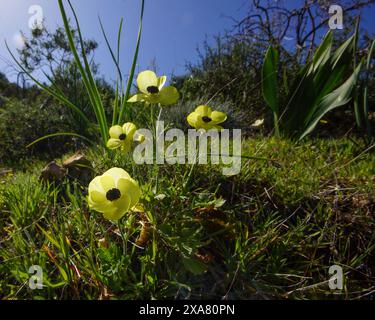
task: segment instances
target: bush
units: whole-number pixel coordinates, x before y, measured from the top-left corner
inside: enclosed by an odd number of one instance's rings
[[[203,97],[206,101],[214,97],[217,102],[224,103],[230,103],[233,109],[241,112],[246,119],[245,128],[259,118],[264,118],[264,114],[267,110],[266,105],[263,100],[261,89],[261,67],[263,60],[264,53],[266,49],[256,43],[244,42],[238,40],[232,37],[228,36],[223,38],[217,38],[214,47],[204,42],[203,51],[200,55],[200,62],[195,65],[189,64],[187,67],[188,75],[183,77],[174,77],[174,83],[181,91],[185,100],[195,100]]]
[[[2,138],[0,140],[0,162],[9,165],[19,162],[29,157],[43,158],[48,156],[49,158],[59,156],[70,150],[79,147],[81,142],[69,137],[58,137],[51,139],[45,140],[28,149],[25,146],[46,135],[58,132],[70,132],[74,131],[74,122],[71,115],[66,113],[65,107],[51,104],[50,99],[46,99],[41,96],[34,102],[10,99],[0,111],[0,134]]]
[[[266,106],[262,96],[261,68],[266,50],[264,43],[255,42],[250,39],[238,37],[229,34],[224,37],[218,37],[213,45],[205,42],[200,53],[200,59],[198,64],[187,64],[187,75],[173,78],[175,86],[179,88],[185,100],[195,100],[203,97],[208,100],[215,96],[215,100],[221,103],[230,103],[235,110],[240,112],[245,119],[243,129],[247,128],[258,119],[265,119],[265,130],[270,133],[272,129],[272,115]],[[333,111],[324,117],[324,122],[329,124],[319,125],[323,130],[316,130],[313,136],[341,136],[348,132],[359,133],[355,128],[355,117],[352,103],[340,108],[340,112]],[[278,95],[285,98],[288,94],[288,89],[285,85],[285,80],[295,79],[301,67],[301,63],[306,60],[305,55],[301,58],[286,49],[280,48],[280,69],[284,71],[279,77],[280,85],[278,89]],[[375,100],[373,90],[375,84],[373,67],[370,72],[368,83],[368,93],[370,120],[374,117]],[[368,46],[369,39],[363,40],[356,55],[358,63],[367,51],[361,49]],[[333,48],[337,48],[344,36],[335,36]]]
[[[46,135],[65,132],[73,132],[86,136],[94,141],[98,140],[98,134],[70,109],[55,100],[34,86],[22,88],[16,84],[9,82],[5,75],[0,72],[0,134],[2,138],[0,142],[0,164],[14,165],[29,157],[49,160],[66,152],[82,147],[84,141],[70,137],[55,137],[41,142],[28,149],[27,145]],[[70,99],[83,110],[88,119],[95,121],[95,116],[91,108],[81,79],[74,64],[67,67],[56,70],[56,82],[64,84],[62,88]],[[113,89],[104,79],[97,77],[96,82],[105,107],[108,120],[114,95]]]

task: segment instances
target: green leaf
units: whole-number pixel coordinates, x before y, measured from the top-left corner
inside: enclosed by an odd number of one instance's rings
[[[128,100],[130,96],[130,92],[134,77],[136,65],[137,63],[140,45],[140,43],[142,35],[143,26],[144,6],[145,2],[146,1],[142,0],[141,6],[141,10],[139,26],[137,41],[135,52],[133,58],[133,60],[129,78],[128,81],[126,90],[125,95],[122,100],[122,103],[121,108],[119,113],[118,124],[121,124],[124,119],[125,109]]]
[[[34,141],[25,147],[28,148],[44,140],[55,137],[62,136],[69,136],[78,137],[92,144],[93,144],[93,141],[81,135],[74,133],[57,133],[53,134],[50,134],[42,137]]]
[[[190,257],[183,257],[182,261],[184,266],[186,269],[187,270],[196,275],[198,275],[204,273],[206,270],[206,265],[202,262]]]
[[[80,109],[66,98],[64,94],[63,94],[61,90],[56,90],[56,86],[54,90],[46,85],[45,85],[40,82],[34,77],[32,75],[27,69],[23,67],[19,61],[16,58],[10,49],[6,41],[5,43],[7,50],[19,68],[38,86],[63,104],[70,108],[75,112],[84,120],[86,124],[90,124],[90,122],[81,109]],[[54,85],[53,82],[52,85]]]
[[[315,73],[319,67],[323,65],[329,60],[331,52],[333,36],[331,29],[326,35],[322,43],[318,48],[314,55],[313,62],[309,71],[309,73]]]
[[[36,224],[36,225],[42,232],[48,240],[49,241],[58,249],[59,249],[60,251],[61,247],[58,241],[54,238],[53,237],[50,233],[45,230],[38,224]]]
[[[310,121],[306,124],[306,128],[299,137],[302,139],[314,129],[317,124],[321,119],[327,112],[336,108],[347,104],[351,99],[353,90],[357,82],[358,76],[362,66],[360,63],[359,65],[349,79],[343,84],[338,88],[331,93],[325,96],[321,101],[317,107],[315,112]]]
[[[278,90],[277,75],[279,55],[278,51],[271,46],[270,46],[266,54],[263,66],[262,73],[262,86],[263,96],[267,104],[272,110],[277,116],[279,112],[278,101]]]
[[[122,31],[123,19],[121,19],[120,25],[118,33],[118,45],[117,58],[109,42],[108,38],[101,20],[100,17],[98,17],[101,30],[105,40],[106,44],[111,56],[112,60],[114,63],[117,69],[118,76],[120,79],[121,84],[122,82],[122,75],[121,70],[119,64],[119,48],[121,32]]]
[[[368,98],[368,74],[370,71],[371,65],[371,61],[373,57],[375,50],[375,40],[373,40],[369,51],[366,65],[367,77],[364,81],[363,98],[363,103],[362,110],[364,117],[365,124],[369,135],[372,136],[375,134],[369,130],[371,130],[369,118],[368,113],[369,113]]]
[[[333,63],[332,68],[336,68],[336,65],[341,64],[341,59],[342,61],[343,57],[348,56],[351,60],[351,57],[355,48],[356,41],[357,37],[355,32],[351,37],[344,42],[335,52],[332,57],[332,61]]]
[[[83,82],[90,100],[91,105],[95,114],[97,121],[99,125],[102,137],[103,145],[106,145],[108,138],[109,133],[108,126],[103,106],[100,95],[95,82],[92,75],[85,51],[84,44],[77,16],[72,5],[69,0],[68,3],[71,9],[76,23],[81,49],[81,54],[85,65],[83,65],[79,56],[78,51],[75,45],[73,36],[62,0],[58,0],[60,11],[62,17],[65,30],[68,39],[69,45],[74,57],[76,63],[82,77]]]

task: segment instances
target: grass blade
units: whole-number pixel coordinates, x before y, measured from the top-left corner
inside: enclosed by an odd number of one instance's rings
[[[112,59],[115,64],[115,65],[117,69],[119,79],[120,77],[120,82],[123,82],[121,70],[119,64],[119,55],[120,37],[122,28],[123,20],[122,18],[121,20],[118,35],[118,44],[117,59],[116,57],[109,42],[108,38],[104,29],[104,27],[100,18],[100,16],[98,17],[101,29],[103,35],[108,49],[111,55]]]
[[[73,35],[71,30],[69,24],[65,9],[62,0],[58,0],[59,5],[65,29],[68,39],[69,45],[71,49],[76,63],[80,72],[92,106],[99,125],[104,145],[105,145],[108,137],[108,130],[103,112],[98,104],[98,95],[96,91],[97,89],[94,81],[89,77],[91,73],[87,74],[88,68],[87,69],[88,62],[85,54],[84,49],[81,33],[78,24],[77,29],[80,37],[81,47],[86,69],[83,66],[81,61],[76,47],[74,41]],[[78,21],[74,11],[73,12],[73,13],[77,23]],[[72,9],[70,1],[68,2]]]
[[[344,105],[348,103],[352,98],[352,93],[357,81],[359,73],[362,67],[362,62],[356,69],[349,79],[342,85],[331,93],[324,97],[317,107],[316,111],[312,117],[307,124],[306,128],[300,136],[300,140],[302,139],[314,129],[317,124],[326,113],[331,110]]]
[[[90,124],[91,123],[89,120],[82,111],[77,106],[72,103],[63,95],[61,91],[57,92],[45,85],[40,82],[27,70],[21,64],[16,58],[10,49],[6,41],[5,43],[7,50],[18,67],[37,85],[42,89],[48,93],[62,103],[73,110],[75,112],[84,120],[86,124]]]
[[[278,66],[279,54],[277,50],[271,46],[270,46],[266,54],[262,70],[262,90],[264,99],[269,107],[271,108],[274,116],[274,120],[275,132],[276,136],[279,136],[279,120],[278,85],[277,77],[278,75]]]
[[[86,137],[83,136],[78,134],[69,132],[67,133],[63,132],[65,133],[56,133],[47,135],[36,140],[25,147],[28,148],[44,140],[55,137],[62,136],[69,136],[78,137],[94,145],[94,142]]]
[[[99,124],[102,129],[103,127],[103,133],[102,135],[104,144],[105,146],[109,136],[109,130],[104,108],[102,100],[94,78],[90,67],[90,63],[88,62],[83,39],[80,26],[79,21],[73,6],[72,5],[70,0],[67,1],[71,9],[76,23],[81,49],[81,54],[85,65],[85,69],[90,86],[93,93],[94,103],[95,101],[99,114]]]
[[[123,98],[121,107],[118,120],[118,123],[121,124],[124,119],[125,109],[128,100],[130,95],[131,85],[132,85],[135,71],[136,63],[137,63],[140,44],[142,33],[143,26],[144,6],[145,1],[143,0],[142,0],[141,9],[139,28],[137,42],[132,65],[130,75],[128,80],[127,87],[125,94]]]

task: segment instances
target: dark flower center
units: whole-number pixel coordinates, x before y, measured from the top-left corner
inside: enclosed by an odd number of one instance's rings
[[[122,134],[119,136],[119,140],[123,141],[124,140],[125,140],[127,136],[125,135],[127,134]]]
[[[147,91],[151,94],[155,94],[159,93],[159,88],[155,86],[149,86],[148,88],[147,86]]]
[[[121,197],[121,193],[119,189],[115,188],[110,190],[106,193],[106,196],[107,200],[112,201],[114,201],[120,198]]]
[[[209,117],[207,116],[203,116],[205,117],[202,117],[202,120],[206,123],[208,123],[212,121],[213,120]]]

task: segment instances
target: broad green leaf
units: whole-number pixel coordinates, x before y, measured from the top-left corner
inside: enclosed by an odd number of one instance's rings
[[[354,87],[355,87],[362,64],[360,64],[348,80],[338,88],[331,93],[325,96],[319,104],[316,111],[313,116],[311,120],[306,124],[307,126],[303,133],[301,134],[300,139],[302,139],[314,129],[317,124],[321,119],[327,112],[336,108],[347,104],[351,100]]]
[[[293,89],[292,89],[288,98],[288,102],[284,109],[281,113],[280,118],[281,129],[289,136],[295,136],[300,130],[301,124],[303,124],[307,116],[311,110],[313,110],[315,104],[316,94],[313,78],[313,75],[308,73],[311,64],[304,66],[299,75],[293,84]]]
[[[344,56],[349,54],[351,59],[351,57],[355,48],[356,40],[356,33],[354,33],[351,37],[344,42],[335,52],[332,57],[332,68],[335,68],[336,65],[340,63]]]
[[[279,115],[278,96],[278,81],[277,83],[279,54],[277,50],[270,46],[266,54],[263,66],[262,73],[262,84],[263,96],[267,104],[272,110],[275,114]]]
[[[314,55],[313,62],[309,71],[309,73],[315,73],[320,66],[325,64],[329,59],[331,52],[333,36],[331,29],[326,35],[322,43],[318,48]]]

